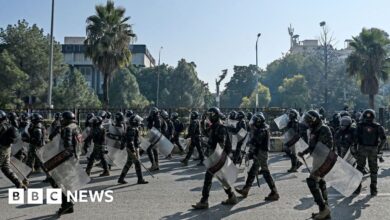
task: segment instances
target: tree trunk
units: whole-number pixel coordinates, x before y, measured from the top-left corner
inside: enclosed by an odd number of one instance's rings
[[[374,109],[372,110],[376,109],[374,107],[374,99],[375,95],[373,94],[369,94],[369,108]]]
[[[109,87],[109,74],[104,74],[103,92],[103,104],[105,109],[107,109],[109,106],[109,93],[108,95]]]

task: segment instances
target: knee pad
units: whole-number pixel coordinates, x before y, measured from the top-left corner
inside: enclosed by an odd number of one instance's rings
[[[326,189],[326,183],[322,178],[319,182],[319,188],[322,189]]]

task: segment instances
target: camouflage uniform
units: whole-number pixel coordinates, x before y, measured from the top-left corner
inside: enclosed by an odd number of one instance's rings
[[[42,123],[38,123],[34,124],[32,123],[28,130],[30,136],[29,139],[29,147],[27,159],[26,164],[32,168],[33,170],[37,170],[41,169],[42,164],[40,160],[37,156],[36,154],[37,152],[44,144],[45,129]]]
[[[139,131],[137,127],[135,126],[129,126],[126,130],[126,131],[122,138],[122,148],[126,147],[128,155],[126,164],[125,165],[122,170],[121,174],[119,178],[118,183],[126,184],[127,182],[124,180],[129,170],[133,163],[134,163],[135,167],[135,169],[138,179],[138,184],[143,184],[147,183],[143,178],[142,173],[138,150],[140,145],[139,135]]]
[[[13,184],[18,188],[23,187],[23,185],[16,175],[10,168],[11,146],[12,143],[16,140],[17,136],[17,129],[6,122],[4,120],[0,125],[0,168],[6,177],[10,179]]]

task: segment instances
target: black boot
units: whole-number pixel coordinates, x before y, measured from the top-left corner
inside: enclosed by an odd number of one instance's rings
[[[322,178],[319,182],[319,189],[321,190],[322,196],[324,200],[325,204],[329,205],[328,204],[328,195],[327,190],[326,183]]]
[[[118,183],[121,184],[126,184],[129,182],[125,181],[125,179],[126,173],[121,173],[120,178],[119,176]]]
[[[73,213],[74,211],[73,207],[73,203],[69,203],[68,202],[64,203],[62,206],[61,204],[61,208],[57,211],[57,216],[60,217],[61,215]]]
[[[140,165],[138,165],[138,167],[136,163],[136,170],[137,177],[138,179],[137,184],[148,184],[148,181],[146,181],[143,179],[142,172]]]
[[[376,184],[371,184],[370,186],[370,190],[371,196],[377,196],[378,193]]]

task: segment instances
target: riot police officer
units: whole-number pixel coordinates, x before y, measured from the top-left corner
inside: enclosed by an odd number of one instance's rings
[[[187,138],[191,138],[190,143],[189,150],[186,156],[181,162],[184,166],[188,166],[188,162],[194,151],[195,146],[198,152],[200,161],[197,166],[202,166],[203,164],[204,156],[201,148],[200,141],[200,135],[201,133],[200,128],[199,113],[195,111],[194,110],[191,114],[190,119],[190,123],[186,137],[187,140]]]
[[[247,131],[247,127],[245,119],[245,114],[243,111],[239,111],[236,115],[236,118],[238,121],[235,127],[228,127],[228,131],[232,132],[234,134],[238,134],[238,132],[242,129],[246,131]],[[241,149],[245,138],[242,138],[237,144],[236,149],[233,155],[233,161],[235,164],[240,163],[241,159]]]
[[[39,158],[37,156],[37,150],[44,146],[45,142],[44,140],[45,136],[45,129],[42,123],[43,121],[43,117],[39,114],[38,113],[34,113],[31,117],[31,125],[28,130],[29,136],[29,146],[28,155],[26,163],[29,166],[35,171],[37,172],[41,170],[41,162]]]
[[[161,113],[161,115],[163,122],[163,126],[164,124],[162,131],[163,131],[163,135],[169,140],[171,141],[173,137],[174,133],[174,125],[172,121],[173,120],[170,120],[168,112],[165,110],[164,109]],[[171,159],[172,157],[172,155],[170,154],[165,158],[167,159]]]
[[[275,184],[268,167],[268,155],[270,139],[270,135],[269,126],[265,123],[265,119],[264,114],[260,112],[253,116],[251,121],[253,122],[252,129],[253,134],[250,136],[252,137],[249,143],[251,146],[249,151],[248,158],[253,160],[253,164],[248,173],[248,176],[245,185],[242,189],[237,189],[235,190],[245,198],[246,198],[255,178],[258,174],[258,173],[262,174],[269,187],[271,191],[269,195],[264,199],[267,201],[275,201],[279,199],[279,195]],[[260,173],[259,168],[261,168]]]
[[[347,152],[350,148],[352,146],[355,144],[355,140],[354,136],[356,132],[356,128],[352,126],[352,120],[350,116],[343,116],[340,121],[340,126],[338,130],[336,131],[334,139],[335,139],[335,144],[337,151],[338,155],[343,159]]]
[[[133,115],[129,118],[128,123],[129,123],[125,133],[122,138],[121,146],[127,149],[128,157],[127,161],[124,167],[118,180],[119,185],[120,184],[128,184],[125,180],[126,174],[127,176],[128,171],[132,165],[134,163],[137,176],[138,179],[137,184],[147,184],[148,182],[143,179],[140,161],[139,160],[139,154],[138,150],[140,145],[139,134],[139,130],[138,130],[141,121],[139,116],[137,115]]]
[[[110,175],[107,162],[105,157],[104,155],[106,150],[105,145],[106,132],[102,125],[103,120],[102,119],[102,118],[98,116],[92,119],[92,128],[90,133],[86,139],[84,145],[85,151],[86,153],[89,146],[90,141],[92,140],[94,144],[94,148],[92,153],[88,159],[88,163],[86,168],[86,172],[89,176],[91,171],[91,170],[94,163],[95,159],[99,159],[101,161],[102,167],[104,171],[103,172],[100,176],[108,176]]]
[[[182,154],[184,153],[184,151],[183,147],[180,143],[179,140],[180,134],[184,131],[184,127],[183,123],[179,120],[179,114],[175,112],[171,114],[171,116],[174,128],[174,134],[172,139],[172,143],[177,145]]]
[[[154,107],[151,110],[149,115],[147,119],[147,125],[148,129],[156,128],[158,130],[163,133],[162,130],[162,123],[163,123],[160,117],[158,108]],[[152,145],[150,146],[149,146],[147,150],[148,156],[152,165],[150,168],[150,172],[151,171],[159,170],[159,165],[158,150],[153,147],[155,146]]]
[[[52,140],[56,135],[60,133],[61,124],[60,120],[61,122],[61,113],[56,112],[54,116],[54,120],[51,124],[50,129],[49,139]]]
[[[220,108],[213,107],[208,110],[208,118],[211,123],[209,134],[208,147],[207,145],[206,155],[211,155],[215,150],[218,144],[222,147],[227,156],[231,151],[231,144],[229,139],[227,130],[220,120],[223,116],[219,109]],[[195,209],[205,209],[209,208],[208,201],[209,194],[212,184],[213,175],[211,171],[207,170],[205,174],[204,184],[202,191],[202,197],[200,201],[196,204],[192,206]],[[236,197],[234,193],[230,187],[228,188],[223,188],[228,196],[227,200],[222,202],[223,205],[233,205],[238,202]]]
[[[371,109],[368,109],[363,112],[362,116],[362,120],[357,126],[356,133],[357,149],[351,149],[353,154],[357,155],[357,169],[363,173],[366,164],[366,160],[368,160],[368,164],[370,171],[371,182],[370,187],[370,192],[372,196],[377,196],[377,185],[378,159],[378,155],[381,155],[383,147],[386,141],[386,137],[384,129],[379,123],[375,122],[375,111]],[[355,194],[359,194],[361,190],[361,184],[355,192]]]
[[[93,113],[88,113],[84,124],[85,128],[92,127],[91,120],[94,116],[95,118],[95,114]]]
[[[77,126],[74,113],[69,111],[66,111],[61,114],[61,132],[60,134],[64,149],[69,151],[70,152],[76,153],[77,149],[76,149],[81,142],[81,129]],[[58,210],[57,215],[59,216],[64,214],[73,213],[73,209],[74,203],[71,201],[67,201],[67,197],[63,192],[62,197],[62,201],[61,208]],[[51,183],[53,187],[58,187],[56,183],[51,179]]]
[[[309,147],[302,152],[298,152],[298,156],[303,157],[305,154],[312,153],[318,145],[319,142],[327,147],[331,150],[333,150],[333,139],[332,134],[330,128],[323,123],[319,114],[319,113],[313,110],[310,110],[304,114],[303,119],[305,123],[309,128],[310,134]],[[330,218],[330,210],[328,206],[328,195],[326,187],[326,182],[322,177],[317,174],[316,170],[312,170],[310,174],[309,178],[306,179],[307,184],[312,194],[315,201],[319,207],[319,213],[313,213],[313,219],[317,220],[326,219]],[[315,160],[323,161],[323,159],[317,159]],[[313,164],[318,162],[314,161]]]
[[[16,127],[13,126],[8,122],[6,113],[4,111],[0,110],[0,168],[4,175],[18,188],[22,188],[27,189],[27,186],[19,180],[15,173],[10,169],[11,145],[16,140],[18,136],[18,132]]]
[[[288,112],[289,121],[287,125],[287,132],[291,132],[291,136],[289,141],[288,139],[284,145],[285,145],[285,150],[291,161],[291,168],[287,171],[290,172],[297,172],[297,171],[302,164],[298,159],[296,155],[296,153],[294,145],[298,142],[301,137],[305,140],[307,141],[306,129],[304,129],[302,125],[299,122],[298,118],[299,114],[297,110],[291,108]]]

